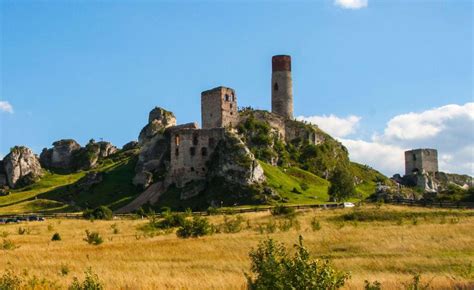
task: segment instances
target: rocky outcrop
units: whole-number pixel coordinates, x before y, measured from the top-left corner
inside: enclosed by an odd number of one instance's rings
[[[8,185],[8,183],[5,170],[4,167],[3,161],[1,159],[0,162],[0,188],[1,188]]]
[[[138,144],[140,148],[137,164],[135,169],[136,174],[133,180],[134,185],[146,188],[153,183],[160,179],[164,178],[169,165],[170,139],[170,130],[180,127],[193,126],[198,126],[195,123],[176,126],[176,119],[172,113],[156,106],[149,114],[149,122],[140,132]]]
[[[136,141],[131,141],[127,143],[122,147],[122,150],[127,151],[127,150],[131,150],[139,148],[139,143]]]
[[[116,147],[109,142],[104,141],[96,142],[92,138],[85,147],[81,147],[75,140],[68,139],[66,140],[60,140],[53,143],[53,148],[48,149],[44,148],[40,156],[41,165],[45,168],[54,170],[57,169],[68,171],[70,172],[78,170],[87,170],[95,167],[98,161],[111,155],[118,151],[117,147]]]
[[[14,188],[19,187],[30,184],[34,182],[39,179],[42,175],[42,169],[38,158],[29,148],[21,146],[15,146],[8,155],[4,158],[3,162],[3,166],[7,181],[10,187]]]
[[[141,131],[139,135],[138,141],[140,146],[142,146],[147,142],[151,140],[155,135],[159,134],[163,134],[165,129],[176,125],[176,119],[173,113],[163,109],[164,108],[156,107],[149,113],[149,118],[148,123]]]
[[[73,168],[74,156],[77,151],[81,149],[81,147],[75,140],[71,139],[63,139],[53,143],[53,148],[50,149],[44,148],[40,156],[41,165],[45,168],[56,169],[65,169],[67,170]]]
[[[224,139],[219,142],[214,152],[209,165],[210,167],[208,177],[223,177],[226,181],[246,186],[262,183],[265,179],[264,173],[263,169],[248,148],[237,135],[226,131]]]

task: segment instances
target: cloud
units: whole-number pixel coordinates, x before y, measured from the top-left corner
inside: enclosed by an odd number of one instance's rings
[[[335,5],[345,9],[358,9],[363,8],[368,6],[368,0],[335,0],[334,3]]]
[[[0,112],[13,113],[13,108],[11,104],[7,101],[0,101]]]
[[[440,171],[455,173],[474,175],[474,103],[467,103],[463,105],[452,104],[417,112],[412,112],[395,116],[389,120],[381,133],[376,133],[368,140],[362,140],[355,135],[361,117],[351,116],[343,118],[332,115],[327,116],[299,117],[299,119],[308,121],[316,124],[343,143],[348,149],[351,160],[368,165],[390,176],[396,173],[404,174],[404,151],[419,148],[433,148],[438,150],[439,167]],[[347,137],[352,134],[356,137]]]
[[[356,140],[338,138],[343,144],[343,145],[347,147],[351,161],[369,165],[375,169],[391,176],[395,173],[404,173],[404,149],[400,147],[392,145],[378,143],[370,141]]]
[[[305,121],[319,126],[323,130],[335,137],[345,137],[352,134],[356,132],[359,122],[361,118],[357,116],[351,115],[344,118],[340,118],[332,114],[328,116],[325,115],[321,116],[313,116],[307,117],[301,116],[297,117],[298,120]]]

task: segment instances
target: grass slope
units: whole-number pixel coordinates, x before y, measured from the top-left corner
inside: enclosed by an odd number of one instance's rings
[[[87,190],[83,190],[77,186],[77,182],[86,175],[89,171],[83,171],[67,174],[63,174],[47,172],[39,182],[21,189],[12,190],[10,195],[0,197],[0,214],[10,214],[30,212],[49,212],[60,211],[62,212],[80,210],[82,208],[92,208],[101,205],[105,205],[115,209],[120,207],[131,201],[140,191],[131,183],[134,174],[134,170],[136,162],[136,156],[130,152],[121,152],[104,160],[94,171],[98,171],[103,173],[103,181]]]
[[[268,185],[274,189],[284,198],[288,199],[289,203],[301,204],[318,203],[326,203],[329,197],[327,193],[329,185],[328,181],[311,173],[295,167],[286,169],[271,165],[261,161],[260,164],[264,170]]]

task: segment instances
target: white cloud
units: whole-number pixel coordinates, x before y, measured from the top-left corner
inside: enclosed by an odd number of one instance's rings
[[[363,8],[368,6],[368,0],[335,0],[334,3],[336,5],[342,8],[347,9],[358,9]]]
[[[13,113],[13,108],[11,104],[7,101],[0,101],[0,112]]]
[[[325,115],[321,116],[312,116],[308,117],[300,116],[296,118],[299,120],[306,121],[313,124],[317,125],[323,130],[335,137],[345,137],[356,132],[358,126],[361,119],[360,117],[352,115],[342,118],[336,116],[332,114],[328,116]]]
[[[404,173],[404,149],[396,146],[378,143],[369,141],[345,139],[339,138],[343,145],[347,147],[351,161],[354,161],[362,164],[366,164],[377,170],[390,176],[391,176],[395,173]]]
[[[300,117],[299,118],[316,124],[339,140],[348,148],[351,160],[368,165],[390,176],[396,173],[404,174],[404,150],[420,148],[433,148],[438,150],[439,167],[440,171],[463,174],[474,175],[474,103],[467,103],[463,105],[452,104],[423,111],[397,115],[388,121],[382,133],[376,133],[368,140],[346,137],[355,133],[361,117],[350,116],[344,119],[333,115],[328,116]]]

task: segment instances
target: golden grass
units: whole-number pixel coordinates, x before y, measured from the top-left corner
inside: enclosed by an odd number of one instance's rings
[[[30,276],[34,275],[52,280],[65,287],[70,284],[74,275],[82,279],[85,268],[91,267],[104,283],[107,289],[245,289],[244,272],[248,272],[250,264],[248,253],[261,240],[269,236],[290,246],[297,242],[297,237],[301,234],[314,257],[330,258],[337,269],[351,272],[351,278],[346,285],[346,289],[363,289],[364,280],[379,280],[385,289],[399,289],[410,280],[414,272],[420,272],[424,282],[430,281],[431,287],[451,289],[457,286],[468,288],[473,287],[474,241],[474,217],[461,217],[458,223],[443,222],[435,217],[419,220],[416,226],[409,219],[400,224],[393,222],[348,223],[335,222],[330,219],[347,211],[342,209],[329,211],[313,210],[299,213],[300,230],[262,234],[255,230],[258,224],[275,218],[265,212],[242,215],[250,224],[251,228],[235,234],[220,234],[194,239],[178,239],[174,233],[151,237],[136,229],[147,220],[86,221],[82,220],[51,220],[41,223],[34,222],[21,225],[0,225],[0,237],[4,231],[9,233],[8,238],[20,247],[13,250],[0,250],[0,273],[9,267],[20,273],[26,271]],[[100,232],[105,242],[98,246],[92,246],[83,241],[86,229]],[[422,211],[431,211],[427,209],[384,206],[379,210]],[[322,228],[318,231],[312,231],[310,221],[314,216],[320,221]],[[60,233],[63,241],[51,242],[51,236],[56,232]],[[30,234],[18,235],[19,226],[30,228]],[[61,266],[67,266],[71,272],[65,276],[60,275]],[[217,224],[223,221],[223,216],[212,216],[211,221]],[[120,233],[114,234],[111,227],[115,223]]]

